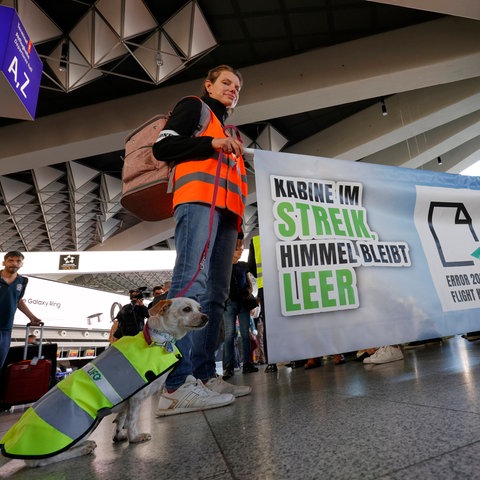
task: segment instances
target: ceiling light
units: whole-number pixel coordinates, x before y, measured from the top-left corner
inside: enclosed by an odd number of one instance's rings
[[[59,69],[61,72],[65,71],[67,67],[68,55],[68,41],[64,40],[61,46],[61,53],[60,58]]]
[[[388,114],[384,99],[382,96],[380,100],[381,105],[382,115],[384,116],[388,115]]]

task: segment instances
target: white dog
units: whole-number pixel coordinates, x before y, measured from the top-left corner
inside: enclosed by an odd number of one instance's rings
[[[179,339],[192,330],[204,328],[209,318],[201,312],[201,306],[195,301],[184,297],[159,302],[149,310],[150,316],[147,322],[145,337],[150,336],[153,342],[158,345],[169,344],[165,348],[172,344],[172,339]],[[113,442],[127,441],[131,443],[145,442],[151,439],[150,433],[138,433],[138,421],[141,405],[144,399],[160,391],[169,372],[167,372],[140,390],[126,401],[116,406],[113,411],[118,413],[115,419],[116,427]],[[92,453],[96,447],[96,443],[91,440],[85,440],[59,453],[45,458],[35,459],[24,457],[27,466],[37,467],[46,465]],[[61,416],[61,411],[55,414]],[[4,455],[9,456],[7,451]]]
[[[194,300],[186,298],[176,298],[159,302],[149,310],[150,316],[147,322],[151,332],[156,330],[170,335],[176,339],[180,339],[190,331],[204,327],[208,321],[207,315],[202,314],[200,305]],[[150,440],[152,436],[148,433],[138,433],[137,427],[141,404],[144,399],[160,392],[169,373],[163,375],[121,405],[122,409],[115,418],[116,428],[113,441],[118,442],[127,440],[131,443],[138,443]]]

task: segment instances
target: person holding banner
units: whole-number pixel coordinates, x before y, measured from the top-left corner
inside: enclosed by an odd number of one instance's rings
[[[225,131],[224,124],[230,110],[236,106],[243,81],[239,72],[228,65],[221,65],[209,71],[204,83],[204,90],[201,98],[192,96],[185,97],[177,103],[153,147],[155,157],[175,166],[173,181],[173,200],[175,227],[176,259],[168,299],[181,295],[192,298],[200,303],[203,311],[209,318],[207,326],[182,338],[177,344],[182,354],[182,361],[167,378],[166,387],[161,395],[156,415],[161,416],[219,407],[232,403],[236,397],[251,393],[251,387],[229,384],[216,374],[215,352],[226,299],[228,295],[234,250],[242,241],[243,235],[241,227],[247,194],[247,182],[245,165],[242,157],[243,147],[240,139],[235,138]],[[198,133],[199,124],[205,127]]]

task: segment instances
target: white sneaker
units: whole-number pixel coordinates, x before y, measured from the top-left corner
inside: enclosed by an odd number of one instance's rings
[[[174,392],[168,393],[165,388],[161,393],[158,408],[154,413],[158,417],[211,409],[228,405],[234,401],[235,397],[229,393],[220,394],[206,388],[202,381],[196,379],[190,375],[186,378],[185,383]]]
[[[381,346],[375,353],[368,357],[363,360],[363,364],[381,364],[401,360],[404,358],[402,351],[399,347],[387,346]]]
[[[226,393],[234,395],[234,397],[239,397],[247,395],[251,393],[252,389],[250,386],[246,386],[236,385],[229,383],[225,382],[222,377],[217,375],[217,376],[210,379],[204,384],[208,389],[218,393],[219,394],[226,394]]]

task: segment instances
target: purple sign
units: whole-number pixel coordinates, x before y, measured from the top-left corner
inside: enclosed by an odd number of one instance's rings
[[[33,120],[35,116],[43,65],[34,47],[15,10],[9,7],[0,6],[0,95],[2,99],[0,106],[0,116]]]

